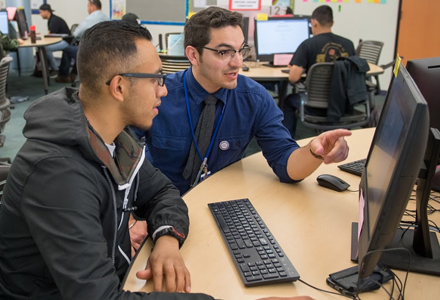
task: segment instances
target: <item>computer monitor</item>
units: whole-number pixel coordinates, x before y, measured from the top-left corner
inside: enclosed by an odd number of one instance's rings
[[[427,265],[433,265],[437,270],[437,275],[440,275],[440,256],[433,259],[423,257],[413,249],[420,246],[416,239],[408,246],[407,240],[412,240],[412,231],[398,229],[403,215],[417,179],[423,165],[425,154],[433,149],[426,151],[429,133],[429,117],[428,106],[417,86],[403,65],[400,64],[398,75],[392,82],[387,97],[369,152],[361,179],[359,193],[359,213],[358,244],[359,280],[366,279],[379,261],[387,267],[434,274]],[[427,204],[418,203],[418,211],[423,210],[422,206]],[[438,242],[434,234],[432,242],[438,246]],[[436,139],[435,135],[430,137],[431,145]],[[401,248],[400,250],[382,251],[386,248],[391,249]],[[407,250],[411,252],[410,256]]]
[[[19,31],[20,38],[25,39],[27,39],[29,35],[29,28],[26,17],[24,9],[22,9],[18,8],[16,12],[15,19],[17,22],[18,27]]]
[[[436,128],[440,130],[440,97],[439,99],[440,91],[440,57],[432,57],[423,59],[409,60],[407,63],[406,68],[424,97],[428,105],[430,116],[430,127]]]
[[[7,12],[8,11],[0,11],[0,30],[2,34],[7,35],[9,34],[9,24]]]
[[[255,47],[257,59],[261,61],[265,61],[269,63],[269,65],[273,65],[274,57],[275,54],[294,54],[298,47],[302,42],[310,37],[310,19],[307,17],[269,17],[268,20],[259,20],[255,19],[254,36]]]
[[[244,36],[245,42],[248,43],[249,33],[249,17],[243,17],[243,21],[242,28]]]
[[[346,289],[359,292],[367,291],[379,287],[374,283],[378,262],[390,268],[411,269],[422,272],[430,272],[425,270],[425,264],[421,264],[420,268],[414,269],[414,262],[428,260],[435,265],[435,260],[425,258],[411,250],[414,246],[408,246],[406,239],[411,237],[409,231],[402,231],[398,228],[417,179],[421,173],[429,134],[429,117],[428,106],[417,86],[403,65],[400,64],[397,74],[393,79],[390,85],[378,125],[370,147],[359,186],[359,222],[356,226],[352,226],[352,260],[358,260],[357,273],[340,279]],[[411,258],[407,250],[412,251]],[[436,257],[437,262],[440,262],[440,257]],[[439,263],[436,269],[440,271]],[[343,273],[344,270],[336,273]]]

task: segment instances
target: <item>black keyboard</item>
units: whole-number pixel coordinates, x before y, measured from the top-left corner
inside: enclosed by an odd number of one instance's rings
[[[284,282],[292,282],[299,279],[299,275],[251,203],[248,198],[230,201],[211,203],[208,205],[221,232],[233,260],[245,286],[258,286],[268,284]]]
[[[363,159],[355,161],[348,163],[339,165],[338,167],[343,171],[348,172],[354,174],[358,176],[361,176],[365,165],[366,159]]]

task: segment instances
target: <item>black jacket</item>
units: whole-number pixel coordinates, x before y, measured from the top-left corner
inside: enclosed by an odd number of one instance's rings
[[[0,299],[209,299],[213,298],[199,294],[132,293],[119,290],[120,283],[129,266],[131,253],[128,225],[128,209],[137,206],[136,214],[140,217],[147,219],[150,236],[159,226],[170,225],[186,236],[189,225],[187,207],[170,181],[144,158],[143,149],[124,131],[116,139],[115,161],[111,156],[104,143],[88,124],[76,92],[72,89],[63,89],[35,101],[25,113],[26,125],[23,131],[27,140],[19,152],[12,165],[4,192],[0,214]]]
[[[367,98],[367,92],[365,80],[366,80],[366,73],[369,69],[369,66],[366,60],[357,56],[352,56],[348,57],[339,57],[334,63],[329,102],[327,110],[327,121],[338,121],[345,113],[350,111],[354,105]]]

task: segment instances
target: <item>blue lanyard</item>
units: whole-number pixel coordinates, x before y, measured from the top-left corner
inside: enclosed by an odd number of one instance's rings
[[[186,74],[188,70],[186,70],[183,75],[183,81],[185,97],[188,115],[192,136],[196,149],[201,161],[205,163],[206,163],[207,160],[211,151],[216,136],[225,110],[225,105],[224,105],[220,116],[218,121],[213,135],[211,139],[210,144],[204,158],[203,157],[199,149],[196,139],[193,125],[191,117],[190,108],[189,103],[188,90],[186,82]]]

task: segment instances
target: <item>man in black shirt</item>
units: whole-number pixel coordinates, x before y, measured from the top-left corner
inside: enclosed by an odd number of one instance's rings
[[[71,33],[69,28],[66,22],[61,18],[53,14],[53,10],[49,4],[42,4],[39,9],[39,13],[42,18],[48,20],[48,32],[51,34],[65,34],[70,35]],[[45,47],[48,60],[50,64],[52,71],[51,73],[57,74],[58,66],[53,55],[53,51],[61,51],[66,48],[69,44],[64,40],[63,40],[58,43],[51,45]]]
[[[331,28],[334,24],[333,17],[333,13],[331,7],[323,5],[316,8],[313,12],[311,18],[313,37],[301,43],[290,63],[289,82],[294,83],[300,80],[303,73],[307,72],[312,65],[316,63],[328,62],[332,62],[341,57],[347,57],[355,55],[355,49],[353,43],[349,40],[343,37],[336,35],[331,32]],[[284,119],[283,123],[288,129],[294,139],[296,128],[296,111],[300,108],[301,97],[297,94],[292,94],[286,97],[284,108]],[[326,109],[315,109],[308,107],[308,113],[312,113],[318,115],[326,115]]]

